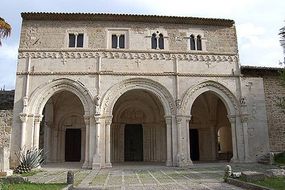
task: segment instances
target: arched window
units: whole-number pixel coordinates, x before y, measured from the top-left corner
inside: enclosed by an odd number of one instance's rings
[[[164,38],[162,33],[160,33],[159,36],[159,49],[164,49]]]
[[[119,48],[125,48],[125,34],[124,36],[123,34],[119,36]]]
[[[157,49],[157,40],[156,35],[157,34],[153,33],[151,39],[151,48],[153,49]]]
[[[195,46],[195,40],[194,35],[190,35],[190,50],[195,50],[196,49]]]
[[[118,38],[117,40],[117,35],[113,34],[112,37],[112,48],[117,48],[117,42]]]
[[[197,50],[202,50],[202,46],[201,37],[199,34],[197,37]]]

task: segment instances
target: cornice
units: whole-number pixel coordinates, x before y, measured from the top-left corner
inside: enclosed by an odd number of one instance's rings
[[[19,49],[19,53],[18,58],[21,59],[29,57],[35,59],[48,59],[46,58],[55,59],[69,59],[92,58],[96,58],[98,57],[110,59],[129,59],[152,60],[172,60],[174,59],[190,61],[215,62],[225,62],[223,61],[232,62],[237,62],[238,58],[237,54],[229,53],[223,53],[223,54],[211,52],[187,52],[165,51],[149,51],[127,50],[118,50],[96,49],[98,50],[90,49],[66,49],[62,50],[56,49],[57,50],[49,49],[40,49],[42,50],[34,49]]]
[[[91,72],[56,72],[50,71],[52,72],[18,72],[15,74],[20,75],[29,75],[33,76],[44,75],[112,75],[131,76],[171,76],[190,77],[240,77],[240,75],[235,75],[237,74],[232,75],[228,74],[205,74],[185,73],[176,73],[172,72],[152,73],[148,73],[128,72],[115,72],[111,71]]]
[[[51,20],[56,21],[54,20],[65,21],[104,21],[127,22],[133,22],[156,23],[180,24],[212,25],[219,26],[227,26],[229,27],[234,25],[234,21],[229,19],[209,18],[190,17],[174,16],[169,16],[149,15],[127,14],[122,14],[100,13],[64,13],[42,12],[25,12],[20,14],[24,20]]]

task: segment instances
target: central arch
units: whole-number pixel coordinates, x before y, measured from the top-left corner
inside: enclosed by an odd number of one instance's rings
[[[166,162],[166,124],[164,118],[164,112],[162,104],[155,95],[148,91],[144,90],[130,90],[120,96],[115,105],[113,111],[113,120],[111,126],[111,161],[114,162],[138,161],[151,162]]]
[[[137,90],[141,92],[144,92],[148,94],[160,104],[161,109],[163,113],[160,118],[166,124],[165,131],[166,129],[165,135],[167,147],[167,151],[166,152],[167,156],[166,161],[166,165],[172,165],[172,143],[173,143],[171,135],[172,125],[169,119],[174,115],[176,110],[174,101],[172,96],[168,90],[161,84],[150,79],[140,78],[133,78],[129,79],[119,82],[121,83],[116,84],[109,89],[104,95],[100,104],[101,105],[100,109],[100,113],[103,118],[110,118],[114,114],[116,120],[116,115],[120,115],[119,113],[124,112],[124,109],[118,109],[118,114],[113,112],[116,103],[122,95],[130,91]],[[111,148],[109,143],[107,143],[106,148],[106,164],[110,166],[109,162],[111,159],[111,152],[110,148]],[[111,130],[109,130],[109,125],[106,125],[106,139],[111,139]],[[119,161],[123,161],[124,159],[121,155]],[[124,108],[128,107],[126,104]],[[160,159],[161,162],[164,159]],[[130,124],[136,124],[132,123]],[[137,124],[141,123],[136,123]]]
[[[161,84],[150,79],[140,78],[134,78],[132,79],[128,79],[121,82],[113,86],[107,91],[102,100],[101,105],[101,114],[104,116],[110,116],[112,113],[112,111],[116,102],[121,95],[130,90],[140,89],[141,90],[145,90],[150,92],[154,94],[161,102],[164,109],[165,115],[170,116],[174,114],[175,110],[175,103],[172,96],[168,90],[162,85]]]

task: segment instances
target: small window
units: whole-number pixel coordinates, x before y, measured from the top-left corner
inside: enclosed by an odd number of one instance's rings
[[[112,48],[121,48],[121,49],[125,48],[125,35],[123,34],[119,35],[113,34],[112,37]]]
[[[69,34],[69,47],[83,47],[84,39],[84,34]]]
[[[164,39],[163,34],[160,33],[159,36],[159,49],[164,49]]]
[[[84,35],[82,34],[78,34],[77,37],[77,47],[83,47]]]
[[[152,34],[151,41],[151,48],[154,49],[164,49],[164,37],[162,33],[158,33],[160,32],[158,30],[157,32]]]
[[[201,50],[200,51],[202,50],[202,46],[201,37],[199,34],[197,37],[197,50]]]
[[[117,35],[112,35],[112,48],[117,48]]]
[[[157,34],[153,33],[151,39],[151,48],[153,49],[157,49],[157,40],[156,35]]]
[[[120,35],[119,40],[119,48],[125,48],[125,35]]]
[[[75,34],[69,34],[69,47],[75,47],[75,41],[76,37]]]
[[[190,50],[195,50],[196,49],[195,46],[195,39],[194,35],[190,35]]]

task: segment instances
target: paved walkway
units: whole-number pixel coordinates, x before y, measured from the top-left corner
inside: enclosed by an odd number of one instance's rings
[[[36,175],[28,177],[29,180],[36,183],[65,183],[67,170],[73,170],[75,173],[75,179],[74,186],[78,189],[133,189],[137,190],[160,189],[169,189],[173,190],[178,189],[217,190],[224,189],[222,190],[230,189],[237,190],[242,188],[240,188],[223,183],[224,166],[228,163],[209,163],[201,164],[203,163],[195,164],[188,169],[184,169],[173,167],[166,167],[162,165],[145,163],[128,163],[117,165],[113,165],[113,167],[109,169],[93,170],[87,170],[79,169],[76,164],[71,166],[66,163],[65,165],[51,166],[43,168],[44,171],[36,174]],[[259,164],[231,164],[234,171],[242,171],[247,170],[262,171],[273,167]]]

